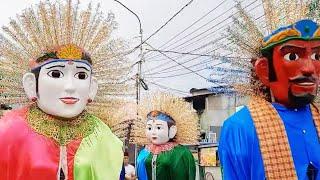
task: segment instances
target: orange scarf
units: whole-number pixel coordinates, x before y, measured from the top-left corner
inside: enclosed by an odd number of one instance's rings
[[[249,103],[248,107],[254,123],[258,137],[259,141],[260,148],[263,160],[265,173],[268,180],[292,180],[297,179],[296,173],[290,147],[284,125],[282,120],[275,108],[268,102],[261,98],[253,97]],[[320,116],[318,108],[312,104],[311,107],[313,117],[319,137],[320,137]]]

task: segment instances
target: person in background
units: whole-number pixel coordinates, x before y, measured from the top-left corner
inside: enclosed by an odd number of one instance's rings
[[[129,157],[128,152],[125,152],[124,155],[124,159],[125,175],[125,179],[128,180],[134,180],[136,179],[135,172],[135,167],[133,165],[129,164]]]

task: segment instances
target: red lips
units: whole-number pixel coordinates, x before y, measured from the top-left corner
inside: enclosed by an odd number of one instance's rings
[[[288,80],[292,83],[291,88],[292,93],[297,94],[310,93],[314,94],[317,88],[317,82],[316,78],[310,76],[306,77],[305,76],[301,76],[293,79]]]
[[[80,100],[78,98],[70,97],[64,97],[59,99],[61,100],[61,101],[66,104],[74,104],[78,102]]]

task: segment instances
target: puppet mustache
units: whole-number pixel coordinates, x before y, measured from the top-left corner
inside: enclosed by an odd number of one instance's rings
[[[317,79],[315,77],[311,76],[300,76],[296,77],[289,79],[289,82],[297,83],[310,82],[315,83]]]

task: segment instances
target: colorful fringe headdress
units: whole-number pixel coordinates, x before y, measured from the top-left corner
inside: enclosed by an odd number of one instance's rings
[[[138,120],[134,121],[132,136],[131,142],[142,145],[150,144],[148,143],[145,133],[147,120],[147,116],[150,112],[155,111],[159,111],[168,115],[175,121],[177,128],[177,133],[175,139],[176,142],[182,144],[198,144],[199,140],[199,119],[189,103],[183,99],[169,94],[157,93],[150,96],[144,98],[141,102],[138,112],[139,116]]]
[[[124,104],[123,99],[130,97],[133,93],[129,90],[131,86],[127,78],[130,69],[130,65],[127,58],[124,56],[127,46],[123,40],[111,38],[111,34],[118,24],[114,21],[114,16],[111,12],[107,16],[102,13],[99,5],[93,8],[90,3],[85,10],[80,9],[80,1],[74,2],[71,0],[64,0],[66,1],[52,3],[48,1],[42,2],[25,10],[17,16],[16,20],[11,20],[9,25],[3,27],[3,31],[0,35],[0,93],[0,103],[8,105],[17,106],[27,104],[28,100],[25,95],[22,85],[22,78],[24,73],[29,72],[33,68],[49,59],[69,59],[87,60],[92,65],[93,71],[93,75],[98,81],[99,90],[93,103],[87,109],[95,114],[103,112],[110,113]]]
[[[233,58],[223,58],[222,61],[232,64],[230,67],[213,67],[213,75],[222,75],[222,80],[220,81],[232,86],[241,93],[248,95],[264,95],[264,92],[268,91],[259,81],[254,73],[253,66],[256,58],[261,57],[263,53],[267,52],[272,49],[275,45],[294,39],[311,40],[320,39],[320,28],[318,24],[320,16],[320,7],[318,1],[289,0],[262,0],[264,15],[264,19],[263,23],[258,23],[245,9],[241,7],[240,3],[236,4],[237,12],[233,18],[233,24],[229,27],[227,32],[225,35],[228,40],[224,47],[224,49],[231,52],[235,57]]]

